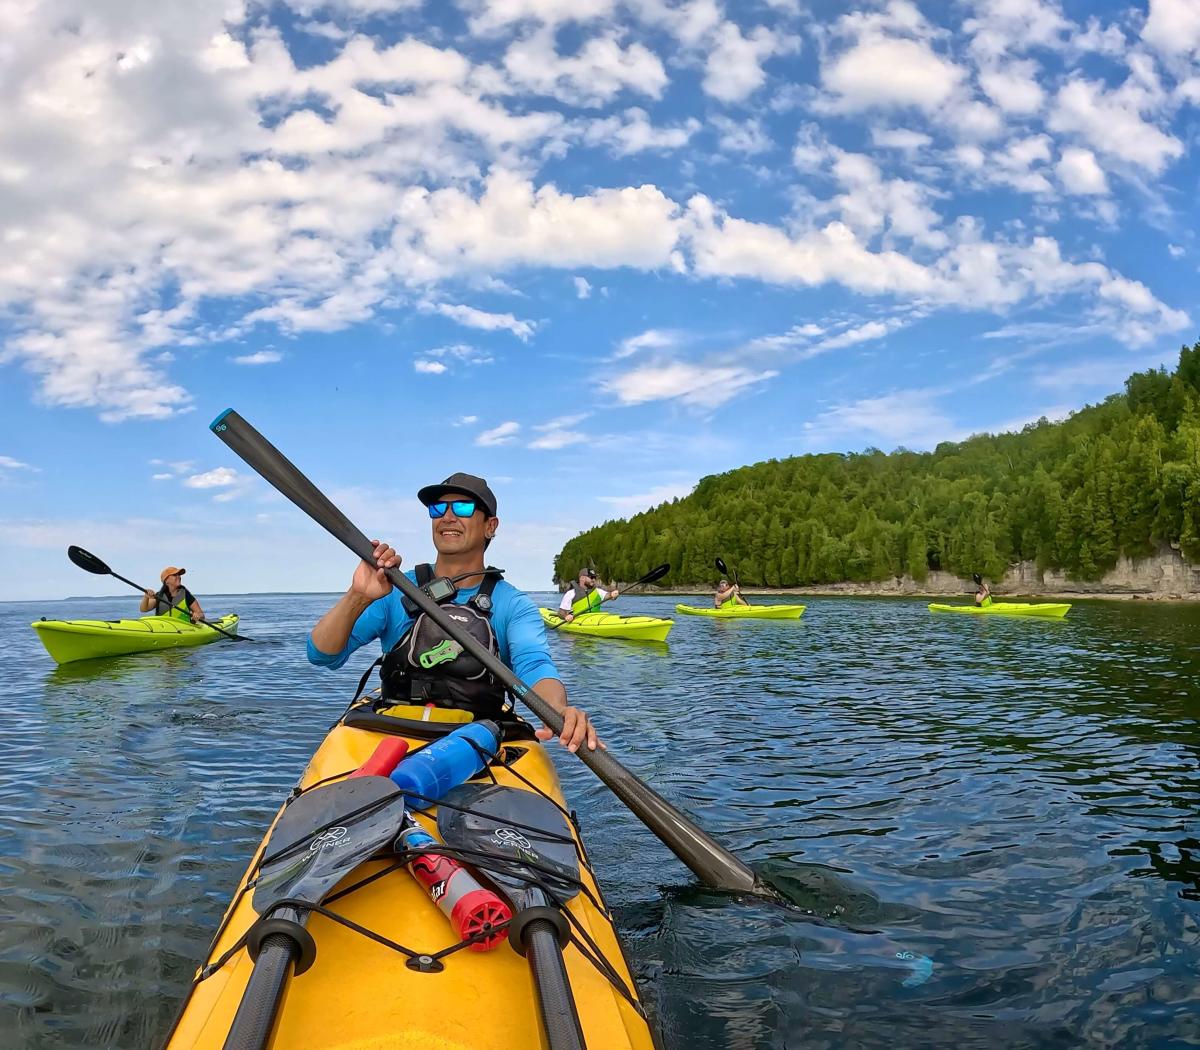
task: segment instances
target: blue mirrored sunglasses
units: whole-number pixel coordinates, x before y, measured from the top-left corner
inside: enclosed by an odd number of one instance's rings
[[[469,518],[475,513],[477,506],[477,500],[455,500],[450,502],[442,501],[429,504],[427,508],[431,519],[444,517],[448,509],[452,509],[455,516],[459,518]]]

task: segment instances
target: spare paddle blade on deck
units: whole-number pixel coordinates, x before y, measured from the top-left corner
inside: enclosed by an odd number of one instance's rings
[[[364,776],[317,788],[299,796],[283,811],[266,845],[251,902],[260,915],[272,912],[251,929],[247,944],[256,963],[224,1043],[225,1050],[261,1050],[268,1045],[290,976],[304,972],[314,961],[317,946],[304,927],[308,913],[303,904],[316,904],[358,865],[394,839],[404,815],[403,796],[386,776]]]
[[[403,796],[389,778],[382,776],[363,776],[316,788],[299,796],[284,810],[267,843],[252,898],[254,909],[262,914],[279,901],[291,899],[317,903],[356,866],[396,838],[404,815]]]
[[[460,849],[493,858],[499,863],[493,868],[482,858],[470,860],[503,887],[524,893],[531,885],[544,884],[560,901],[570,900],[579,891],[579,866],[577,850],[566,818],[556,805],[547,798],[528,791],[500,785],[465,784],[453,789],[442,799],[438,814],[438,831],[446,843]]]
[[[439,803],[438,826],[445,844],[457,847],[508,894],[517,912],[509,925],[509,943],[528,959],[537,994],[546,1047],[550,1050],[586,1050],[577,1008],[562,953],[570,932],[560,907],[579,893],[578,855],[571,830],[562,811],[548,798],[528,791],[500,785],[465,784],[451,790]]]
[[[104,575],[112,575],[112,571],[107,564],[93,554],[78,546],[70,545],[67,549],[67,554],[70,561],[83,570],[93,574]]]

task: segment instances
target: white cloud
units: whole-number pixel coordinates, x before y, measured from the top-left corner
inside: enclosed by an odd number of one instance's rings
[[[671,126],[654,126],[645,111],[636,107],[631,107],[620,114],[593,121],[587,125],[582,140],[589,145],[608,148],[615,156],[623,157],[650,151],[666,151],[677,150],[687,145],[691,138],[702,126],[696,118],[688,118],[683,123]]]
[[[187,487],[197,489],[223,488],[237,484],[245,479],[236,469],[227,467],[218,467],[206,472],[190,476],[184,480],[183,484]]]
[[[985,60],[1037,48],[1057,50],[1066,46],[1068,34],[1075,28],[1064,16],[1057,0],[971,0],[975,15],[964,22],[964,30],[972,36],[971,49],[976,55]]]
[[[464,415],[451,424],[455,426],[464,426],[473,424],[478,421],[478,417],[474,415]]]
[[[1178,56],[1200,51],[1200,8],[1194,0],[1149,0],[1148,16],[1141,33],[1141,38],[1164,54]]]
[[[310,16],[320,12],[332,12],[345,15],[360,16],[396,13],[400,10],[412,9],[421,6],[424,0],[282,0],[286,5],[302,16]]]
[[[702,86],[707,94],[723,102],[735,103],[744,101],[765,83],[766,75],[761,65],[764,61],[791,45],[764,27],[758,27],[745,37],[737,25],[727,21],[720,25],[714,35],[714,42],[707,58]]]
[[[695,272],[701,276],[753,278],[779,284],[811,286],[833,281],[863,293],[923,294],[934,290],[938,279],[928,268],[891,249],[872,253],[845,222],[831,222],[823,228],[793,237],[781,229],[728,216],[704,196],[698,195],[689,200],[690,242]]]
[[[642,44],[635,43],[624,48],[613,35],[590,38],[576,55],[563,57],[556,52],[553,32],[543,30],[514,42],[504,55],[504,67],[515,83],[536,93],[551,96],[571,105],[597,106],[610,101],[623,90],[631,90],[658,99],[667,83],[666,72],[657,56]]]
[[[571,196],[548,184],[536,189],[531,182],[501,168],[491,173],[479,198],[455,188],[407,193],[402,209],[413,235],[404,251],[411,252],[431,277],[466,271],[493,272],[499,268],[529,265],[569,268],[584,265],[598,267],[630,266],[648,269],[668,264],[679,237],[677,204],[652,185],[598,190],[588,196]]]
[[[951,99],[965,78],[965,71],[953,62],[940,56],[925,41],[883,36],[867,35],[822,68],[822,81],[825,88],[836,96],[836,108],[847,113],[874,108],[898,108],[913,107],[926,112],[933,112]]]
[[[591,413],[579,413],[556,418],[546,423],[534,426],[533,430],[539,433],[538,437],[531,441],[528,448],[538,450],[553,450],[590,440],[587,435],[579,431],[570,429],[588,417]]]
[[[872,141],[878,147],[912,151],[922,149],[931,145],[933,140],[928,134],[908,129],[890,129],[872,128]]]
[[[448,318],[463,326],[487,331],[506,330],[526,342],[535,330],[535,323],[517,319],[512,313],[497,314],[479,310],[470,306],[441,303],[429,304],[432,311]]]
[[[606,17],[613,12],[616,0],[466,0],[460,5],[471,12],[470,27],[473,32],[484,34],[506,28],[515,23],[528,22],[552,27],[571,22],[585,23]]]
[[[232,358],[233,362],[240,365],[251,366],[277,363],[283,359],[283,353],[272,350],[262,350],[250,354]]]
[[[1106,194],[1108,190],[1107,180],[1104,172],[1097,162],[1094,154],[1089,150],[1072,147],[1064,149],[1056,168],[1059,178],[1070,193],[1083,195],[1098,194]]]
[[[677,400],[688,406],[714,408],[733,398],[745,388],[778,375],[775,370],[757,371],[733,365],[718,364],[706,366],[680,362],[642,365],[601,384],[623,404],[630,405],[662,400]]]
[[[808,353],[815,354],[884,338],[893,332],[904,326],[907,322],[902,319],[893,319],[886,321],[876,321],[866,322],[824,339],[814,345]]]
[[[1097,151],[1133,164],[1154,175],[1160,175],[1170,162],[1183,154],[1183,143],[1144,118],[1143,111],[1153,109],[1156,104],[1154,93],[1130,81],[1113,91],[1107,91],[1102,83],[1073,79],[1058,91],[1047,125],[1053,131],[1076,134]]]
[[[833,150],[833,175],[845,190],[834,201],[843,222],[866,241],[880,233],[935,248],[944,247],[947,243],[946,233],[936,228],[940,225],[940,217],[928,203],[932,192],[921,183],[900,179],[884,179],[878,165],[865,155]]]
[[[151,476],[151,480],[160,481],[173,479],[176,475],[169,473],[156,473]]]
[[[494,446],[512,443],[521,428],[516,421],[507,421],[495,427],[480,433],[475,440],[475,444],[481,446]]]
[[[591,284],[583,276],[576,276],[572,278],[575,289],[577,298],[582,299],[586,299],[590,297],[592,289]]]
[[[1181,246],[1173,244],[1169,244],[1167,247],[1168,252],[1172,258],[1181,258],[1185,253],[1185,249]]]
[[[855,446],[877,445],[888,451],[898,446],[916,449],[929,449],[944,441],[962,440],[969,433],[956,425],[942,410],[937,402],[943,391],[914,389],[842,403],[823,412],[804,427],[809,443],[827,445],[839,439]]]
[[[719,147],[723,152],[742,153],[751,155],[767,152],[773,149],[773,142],[758,120],[753,118],[737,120],[718,115],[711,118],[711,123],[717,131]]]
[[[40,469],[17,459],[6,455],[0,455],[0,476],[6,471],[22,471],[39,472]]]
[[[680,334],[674,331],[658,329],[649,329],[635,336],[628,337],[621,342],[613,355],[614,360],[626,358],[644,350],[668,349],[679,344]]]
[[[595,497],[601,502],[613,507],[618,513],[629,514],[647,510],[660,504],[689,495],[695,486],[694,483],[680,483],[674,482],[661,484],[641,493],[617,496],[610,495]]]
[[[1038,79],[1038,67],[1033,61],[1012,61],[1006,65],[985,69],[979,75],[980,84],[994,104],[1007,113],[1025,116],[1035,114],[1042,108],[1045,98],[1045,93]]]
[[[414,359],[414,368],[417,373],[435,375],[444,374],[450,370],[452,366],[472,366],[490,364],[494,359],[489,352],[469,344],[456,343],[432,348],[424,351],[422,356]],[[473,422],[476,417],[470,416],[462,419]]]

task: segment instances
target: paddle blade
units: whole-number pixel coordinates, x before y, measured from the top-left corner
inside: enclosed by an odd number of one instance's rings
[[[727,579],[730,575],[730,574],[725,562],[718,556],[715,560],[715,566],[720,574]]]
[[[631,587],[655,582],[661,579],[669,573],[670,569],[670,564],[664,563],[651,570],[651,571],[631,585]]]
[[[302,794],[284,810],[267,843],[252,898],[253,907],[261,914],[283,899],[295,899],[316,904],[355,867],[396,838],[404,815],[403,796],[386,776],[366,776],[330,784]]]
[[[90,573],[101,575],[113,575],[108,565],[94,555],[80,547],[72,545],[67,548],[67,555],[70,561],[80,568]]]
[[[579,864],[575,843],[565,816],[549,799],[525,790],[499,785],[466,784],[452,789],[442,800],[438,815],[438,831],[447,845],[493,858],[499,863],[492,869],[484,859],[474,859],[470,862],[484,870],[497,884],[523,891],[532,883],[549,886],[564,901],[578,894]]]

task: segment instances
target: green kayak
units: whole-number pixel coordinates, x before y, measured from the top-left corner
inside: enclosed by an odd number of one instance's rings
[[[721,618],[743,618],[768,620],[799,619],[805,611],[806,605],[733,606],[713,607],[698,607],[681,604],[676,604],[676,612],[680,614]]]
[[[151,616],[143,618],[110,621],[92,620],[74,620],[66,621],[42,619],[31,624],[51,656],[58,664],[167,648],[199,646],[222,639],[221,632],[205,624],[194,624],[172,616]],[[239,617],[234,613],[212,621],[226,633],[236,634]]]
[[[973,615],[1001,615],[1035,617],[1063,618],[1071,607],[1069,603],[1058,604],[1044,603],[994,603],[988,606],[931,604],[928,607],[931,612],[959,613]]]
[[[643,641],[665,641],[673,625],[673,620],[646,616],[623,616],[602,612],[583,613],[570,622],[564,622],[556,612],[541,608],[539,612],[548,629],[565,633]]]

